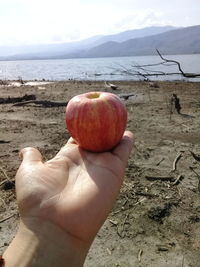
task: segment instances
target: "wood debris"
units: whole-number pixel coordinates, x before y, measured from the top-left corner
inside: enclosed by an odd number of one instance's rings
[[[194,152],[190,151],[191,154],[196,161],[200,161],[200,156],[197,156]]]
[[[39,105],[46,107],[56,107],[67,106],[67,102],[58,102],[43,100],[29,100],[31,101],[26,101],[14,104],[12,105],[15,106],[22,106],[30,104],[34,104]]]
[[[118,225],[118,221],[114,220],[112,220],[110,219],[109,221],[112,225],[117,226]]]
[[[11,215],[10,215],[7,217],[0,220],[0,223],[4,222],[8,220],[16,215],[16,213],[15,213]]]
[[[178,161],[179,161],[182,156],[182,153],[179,153],[174,160],[173,163],[172,171],[175,171],[177,166]]]
[[[3,168],[0,167],[0,170],[3,174],[6,179],[6,181],[10,181],[11,180],[8,176],[6,172]],[[3,182],[4,182],[4,181],[3,180]]]
[[[164,162],[165,158],[163,158],[155,165],[158,166],[162,163],[163,160]]]
[[[36,99],[36,96],[34,94],[30,94],[30,95],[25,94],[24,96],[20,97],[12,97],[0,98],[0,104],[4,104],[17,103],[25,101],[34,100]]]
[[[110,256],[112,253],[111,251],[108,247],[106,250]]]
[[[0,144],[4,144],[9,143],[12,141],[0,140]]]
[[[139,195],[148,197],[152,198],[157,197],[159,197],[159,195],[146,192],[136,192],[136,195]]]
[[[138,253],[138,261],[141,262],[141,257],[143,253],[143,250],[141,248]]]
[[[176,179],[172,184],[172,185],[176,185],[180,183],[180,181],[185,177],[181,175],[178,175],[178,177]]]
[[[165,181],[173,181],[174,179],[174,177],[170,176],[150,176],[146,175],[145,178],[150,181],[160,180]]]
[[[157,246],[157,250],[161,252],[164,251],[168,251],[170,249],[166,246],[161,245]]]

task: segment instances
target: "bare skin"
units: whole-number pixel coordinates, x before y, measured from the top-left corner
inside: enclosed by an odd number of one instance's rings
[[[5,262],[5,267],[26,266],[49,266],[47,267],[56,266],[83,266],[85,258],[94,238],[107,217],[114,204],[123,181],[124,173],[133,144],[133,135],[129,132],[125,132],[124,136],[120,144],[112,152],[98,153],[91,153],[81,149],[72,139],[60,150],[54,158],[46,162],[42,162],[42,157],[39,151],[33,148],[26,148],[21,151],[23,159],[22,163],[16,175],[16,188],[18,205],[21,219],[19,229],[14,239],[4,254]]]

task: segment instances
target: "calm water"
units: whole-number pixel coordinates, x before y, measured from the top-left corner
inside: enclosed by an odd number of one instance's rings
[[[140,70],[132,67],[136,65],[153,64],[158,63],[162,61],[159,56],[142,56],[138,57],[126,57],[104,58],[78,59],[48,60],[37,60],[15,61],[0,61],[0,79],[9,79],[13,80],[21,77],[25,80],[43,79],[52,80],[84,79],[93,80],[127,80],[142,79],[142,76],[135,76],[124,72],[129,72],[130,69],[134,73],[137,73],[132,70]],[[200,73],[200,54],[193,55],[180,55],[166,56],[166,58],[176,60],[180,62],[183,70],[186,72]],[[174,66],[159,66],[144,67],[149,70],[168,72],[176,72],[179,70]],[[180,76],[174,75],[172,76],[167,76],[149,77],[153,80],[159,79],[166,80],[171,80],[184,79]],[[200,78],[195,80],[200,80]]]

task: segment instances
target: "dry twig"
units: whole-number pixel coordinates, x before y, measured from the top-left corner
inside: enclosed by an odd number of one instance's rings
[[[182,175],[178,175],[178,176],[174,182],[173,181],[172,185],[176,185],[180,183],[180,182],[184,177]]]
[[[170,176],[145,176],[146,179],[152,181],[156,180],[169,181],[173,181],[174,179],[174,177]]]
[[[155,165],[158,166],[161,164],[161,162],[165,160],[165,158],[163,158]]]
[[[141,248],[138,253],[138,261],[141,262],[141,257],[143,253],[143,250]]]
[[[162,245],[157,245],[157,248],[159,252],[167,251],[170,249],[166,246]]]
[[[194,152],[190,151],[191,154],[196,161],[200,161],[200,156],[197,156]]]
[[[56,107],[67,106],[67,102],[58,102],[43,100],[31,100],[29,101],[20,102],[12,105],[15,106],[23,106],[29,104],[33,104],[40,105],[46,107]]]
[[[6,179],[7,180],[5,180],[1,183],[5,183],[5,181],[10,181],[10,179],[7,174],[5,170],[4,169],[0,167],[0,170],[3,174]]]
[[[149,197],[153,197],[151,198],[155,197],[159,197],[159,195],[146,192],[136,192],[136,195],[139,195]]]
[[[0,223],[4,222],[9,219],[15,216],[17,214],[15,213],[7,217],[0,220]]]
[[[6,179],[4,180],[0,183],[0,187],[1,186],[7,182],[9,180]]]
[[[182,153],[179,153],[174,160],[173,163],[172,171],[175,171],[176,169],[177,163],[180,159],[182,157]]]

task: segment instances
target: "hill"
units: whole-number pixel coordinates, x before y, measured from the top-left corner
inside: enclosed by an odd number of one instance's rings
[[[144,37],[158,34],[163,33],[170,30],[176,29],[175,27],[171,26],[154,26],[150,27],[146,27],[141,29],[130,30],[118,33],[118,34],[103,36],[96,40],[93,44],[93,46],[96,46],[110,41],[121,42],[127,41],[131,39]]]
[[[200,25],[195,26],[177,29],[165,32],[160,34],[139,38],[131,39],[127,41],[121,43],[117,42],[107,42],[103,44],[90,49],[78,56],[87,57],[102,57],[129,56],[152,55],[156,53],[156,48],[160,50],[162,54],[189,54],[200,53]]]

